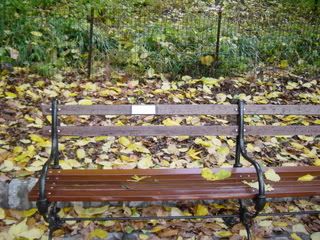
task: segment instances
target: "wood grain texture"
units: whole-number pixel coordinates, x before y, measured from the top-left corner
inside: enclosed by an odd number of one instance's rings
[[[60,137],[61,136],[83,136],[81,137],[90,136],[236,136],[238,127],[236,126],[222,126],[217,125],[213,126],[66,126],[58,127]],[[266,136],[279,136],[306,135],[315,136],[320,135],[320,125],[310,126],[301,126],[295,125],[293,126],[245,126],[245,135]],[[50,135],[51,128],[47,126],[42,129],[42,135]]]
[[[237,104],[200,104],[196,105],[188,104],[164,104],[162,105],[155,105],[156,109],[156,115],[238,115]],[[320,115],[320,105],[274,105],[268,104],[262,105],[252,105],[249,104],[245,106],[245,114],[250,115],[299,115]],[[131,109],[132,105],[93,105],[89,106],[77,105],[61,105],[59,108],[58,114],[63,115],[131,115]],[[42,105],[41,107],[44,114],[50,114],[50,105]]]
[[[255,197],[257,190],[250,187],[241,182],[244,180],[251,180],[256,181],[256,177],[254,168],[228,168],[233,173],[230,178],[220,181],[207,181],[200,176],[201,169],[149,169],[111,170],[50,170],[48,176],[47,189],[46,193],[49,201],[146,201],[169,200],[194,200],[217,199],[247,199]],[[273,169],[280,175],[281,181],[276,183],[266,181],[276,190],[267,192],[267,197],[304,197],[320,195],[320,167],[279,167]],[[310,182],[298,182],[297,179],[307,174],[311,174],[317,178]],[[37,184],[29,194],[29,199],[33,201],[38,199],[38,188]],[[148,177],[138,182],[134,182],[130,181],[134,175],[143,176]],[[212,169],[214,173],[221,169]]]

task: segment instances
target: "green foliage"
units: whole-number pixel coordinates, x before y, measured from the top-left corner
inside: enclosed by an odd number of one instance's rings
[[[214,68],[216,58],[215,53],[215,47],[217,27],[217,17],[215,11],[211,10],[213,1],[139,0],[124,1],[118,0],[72,0],[68,1],[40,0],[6,0],[1,3],[3,17],[0,22],[0,61],[18,65],[31,66],[37,71],[45,75],[53,73],[55,69],[67,66],[84,67],[88,54],[88,32],[89,24],[86,20],[92,6],[95,10],[94,53],[95,61],[110,61],[113,66],[144,74],[147,69],[153,68],[158,72],[166,72],[174,75],[187,74],[196,76],[217,74]],[[219,74],[229,74],[242,72],[260,64],[277,66],[284,60],[288,61],[288,66],[293,67],[299,72],[303,71],[313,73],[319,72],[320,39],[319,19],[311,17],[316,15],[312,1],[292,0],[280,1],[246,0],[244,5],[229,0],[225,0],[222,27]],[[206,56],[211,56],[214,61],[209,64],[202,64],[200,59]]]

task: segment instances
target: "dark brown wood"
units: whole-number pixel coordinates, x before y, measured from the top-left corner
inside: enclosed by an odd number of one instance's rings
[[[233,173],[230,178],[220,181],[207,181],[200,176],[201,169],[163,169],[95,170],[50,170],[47,183],[47,196],[50,201],[146,201],[169,200],[193,200],[216,199],[247,199],[252,198],[257,194],[257,190],[246,185],[241,181],[256,181],[256,176],[254,168],[228,168]],[[280,182],[268,182],[275,189],[267,193],[267,197],[304,197],[320,195],[320,167],[283,167],[273,168],[281,177]],[[316,177],[313,181],[307,182],[298,182],[297,179],[307,174],[310,174]],[[37,184],[29,194],[30,200],[36,200],[38,196],[38,188]],[[130,181],[134,175],[148,177],[138,182],[134,182]],[[222,169],[212,169],[213,173]],[[187,180],[191,184],[185,184]],[[268,169],[264,167],[264,172]]]
[[[238,115],[237,104],[232,104],[219,105],[211,104],[201,104],[197,105],[185,104],[169,104],[165,105],[155,105],[156,111],[156,115]],[[320,115],[320,105],[272,105],[268,104],[262,105],[251,105],[249,104],[245,106],[245,114],[254,115],[254,114],[261,115]],[[132,105],[93,105],[89,106],[77,105],[61,105],[59,113],[61,115],[132,115],[131,109]],[[42,105],[41,107],[44,114],[50,114],[50,105]]]
[[[212,115],[237,115],[237,105],[221,105],[205,104],[201,105],[181,104],[177,105],[155,105],[156,115]],[[64,115],[132,115],[132,105],[93,105],[89,106],[75,105],[63,105],[59,107],[60,109],[59,114]],[[46,114],[50,114],[50,105],[42,105],[42,111]]]
[[[67,126],[59,127],[59,135],[64,136],[140,136],[237,136],[237,126],[219,126],[214,126]],[[268,136],[277,136],[285,135],[289,136],[294,135],[308,135],[315,136],[320,135],[320,125],[310,126],[300,126],[297,125],[293,126],[245,126],[245,135]],[[42,131],[43,135],[50,135],[50,127],[46,126]]]
[[[237,126],[118,126],[120,127],[114,126],[66,126],[57,128],[60,130],[59,135],[64,136],[186,136],[203,136],[208,135],[219,136],[232,136],[236,135]],[[50,135],[50,127],[44,127],[43,134]]]

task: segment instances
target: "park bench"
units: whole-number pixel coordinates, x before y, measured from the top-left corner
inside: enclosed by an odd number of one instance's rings
[[[284,167],[274,167],[275,172],[280,175],[281,181],[272,183],[273,191],[266,191],[263,172],[270,168],[263,167],[246,153],[245,135],[262,136],[303,135],[320,136],[320,125],[302,126],[298,125],[284,126],[279,125],[251,126],[244,124],[244,115],[320,115],[320,105],[247,105],[241,100],[238,104],[216,105],[212,104],[186,105],[92,105],[88,106],[78,105],[58,105],[57,100],[53,99],[51,105],[42,105],[42,110],[45,115],[52,114],[51,127],[47,126],[42,129],[44,135],[51,135],[52,145],[50,158],[43,167],[38,182],[29,194],[29,200],[37,202],[38,210],[49,224],[49,238],[51,238],[54,230],[62,226],[65,221],[72,220],[146,220],[158,217],[143,216],[139,217],[69,218],[59,218],[57,202],[94,201],[157,201],[180,200],[223,200],[234,199],[239,200],[240,211],[239,218],[246,228],[250,239],[250,226],[254,217],[258,216],[263,209],[268,199],[273,198],[298,197],[310,197],[320,195],[320,167],[310,166]],[[236,136],[235,162],[233,167],[228,169],[233,173],[229,178],[218,181],[208,181],[201,176],[201,169],[101,169],[63,170],[59,166],[58,136],[79,136],[83,137],[94,136],[186,136]],[[190,115],[235,115],[237,124],[225,126],[220,125],[202,126],[59,126],[58,115]],[[161,217],[165,219],[181,219],[215,217],[213,214],[209,216],[183,216]],[[316,177],[313,181],[297,182],[298,177],[310,174]],[[250,181],[258,181],[259,189],[255,189],[243,184],[243,180]],[[255,209],[250,211],[244,202],[247,198],[253,200]],[[241,156],[251,163],[253,167],[242,167],[240,160]],[[129,179],[135,176],[149,176],[138,182],[130,182]],[[220,169],[212,169],[214,173]]]

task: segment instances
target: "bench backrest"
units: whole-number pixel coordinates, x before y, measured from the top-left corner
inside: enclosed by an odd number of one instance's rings
[[[59,105],[57,108],[57,115],[239,115],[238,104],[230,104],[226,105],[212,104],[184,105],[165,104],[167,105],[91,105],[87,106],[83,105]],[[219,125],[213,125],[211,126],[58,126],[58,134],[61,136],[186,136],[234,136],[238,135],[238,125],[223,126]],[[257,105],[254,104],[250,105],[245,105],[244,115],[320,115],[320,105]],[[286,135],[311,135],[315,136],[320,135],[320,125],[304,126],[299,125],[283,126],[272,126],[245,126],[245,135],[273,136]],[[42,110],[44,114],[51,114],[51,105],[42,105]],[[48,126],[43,128],[43,135],[50,135],[51,128]]]

